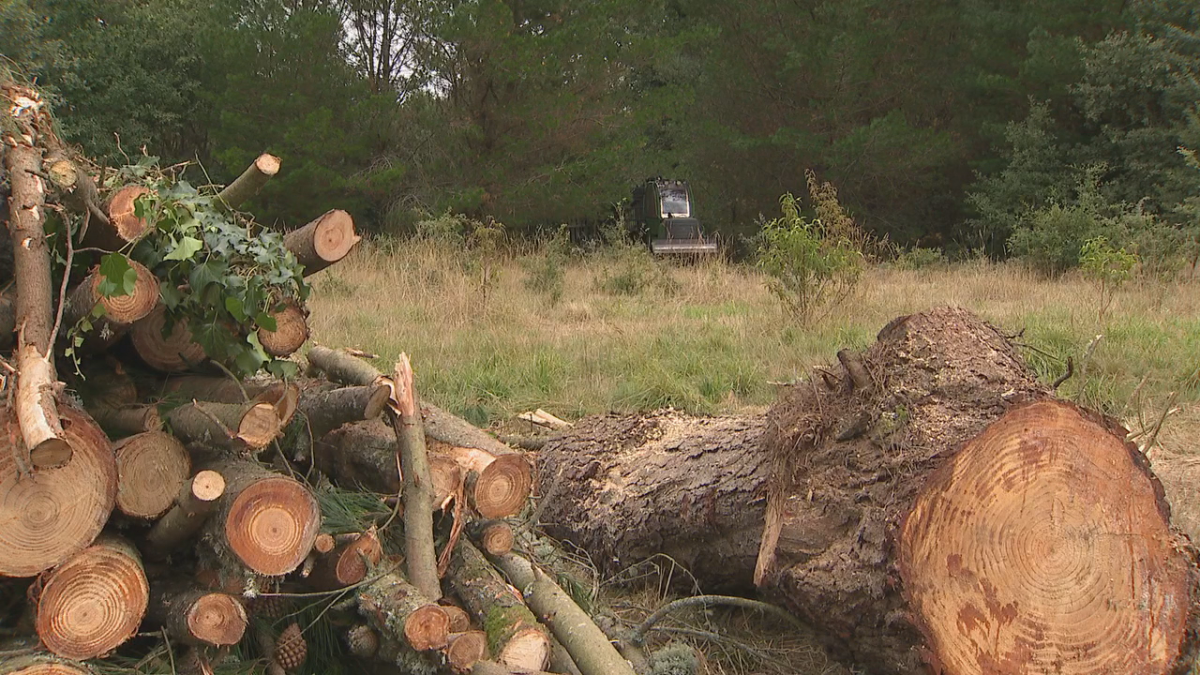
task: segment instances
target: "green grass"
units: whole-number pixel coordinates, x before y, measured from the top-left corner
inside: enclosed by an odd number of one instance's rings
[[[422,396],[483,425],[538,406],[567,418],[612,410],[633,411],[670,406],[696,414],[757,410],[774,402],[778,384],[802,379],[812,367],[833,362],[837,349],[868,347],[878,330],[896,316],[947,304],[966,306],[1019,338],[1031,367],[1047,382],[1065,372],[1067,355],[1076,359],[1076,374],[1059,392],[1114,413],[1128,412],[1137,390],[1137,405],[1151,408],[1175,392],[1188,411],[1200,400],[1196,373],[1200,363],[1200,282],[1136,282],[1120,290],[1102,325],[1098,317],[1098,288],[1081,277],[1046,280],[1015,265],[978,263],[911,270],[878,267],[867,272],[856,294],[819,320],[800,325],[786,318],[756,270],[715,260],[687,266],[649,259],[637,250],[622,249],[565,264],[561,299],[530,290],[525,282],[539,251],[504,259],[486,300],[466,253],[429,242],[411,241],[382,248],[365,246],[348,260],[317,276],[311,305],[314,338],[324,345],[354,347],[381,355],[377,365],[386,369],[401,350],[412,356]],[[1084,364],[1084,349],[1097,334],[1105,335]]]

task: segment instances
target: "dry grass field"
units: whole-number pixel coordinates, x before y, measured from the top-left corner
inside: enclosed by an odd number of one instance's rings
[[[1200,455],[1200,280],[1168,283],[1135,281],[1122,288],[1101,321],[1097,286],[1083,278],[1044,279],[1016,265],[983,262],[909,270],[878,266],[868,271],[853,296],[827,308],[822,318],[802,323],[784,315],[756,269],[717,261],[683,265],[651,260],[636,249],[619,249],[553,262],[547,249],[483,259],[444,244],[414,241],[383,246],[366,244],[348,260],[313,278],[313,339],[325,345],[354,347],[380,355],[376,364],[385,369],[401,350],[412,355],[422,396],[483,425],[501,423],[517,413],[540,407],[568,419],[609,410],[634,411],[670,406],[694,413],[735,413],[770,406],[780,385],[804,378],[812,367],[832,362],[838,349],[867,347],[878,330],[894,317],[946,304],[970,308],[1017,338],[1030,365],[1048,382],[1065,372],[1068,355],[1076,361],[1075,375],[1060,388],[1060,393],[1124,418],[1130,429],[1176,453]],[[768,625],[754,615],[697,612],[677,619],[674,637],[700,645],[706,674],[790,673],[847,674],[802,634]],[[635,623],[665,599],[651,589],[602,593],[612,613]],[[561,275],[559,292],[533,282],[548,268]],[[1169,408],[1161,433],[1153,432]]]
[[[1045,279],[1014,264],[973,263],[913,270],[880,267],[869,270],[853,296],[825,310],[823,317],[801,324],[786,316],[753,268],[716,261],[687,266],[655,261],[627,249],[567,261],[562,267],[561,298],[527,288],[532,266],[541,262],[544,251],[502,256],[487,269],[467,255],[435,242],[408,242],[390,247],[365,246],[345,262],[313,278],[313,339],[329,346],[351,346],[380,355],[380,367],[402,350],[413,356],[423,396],[484,426],[537,406],[568,419],[608,410],[633,411],[669,406],[695,413],[732,413],[771,404],[778,385],[805,377],[811,367],[831,362],[838,348],[863,348],[891,318],[945,304],[967,307],[1019,338],[1031,366],[1050,381],[1066,370],[1066,356],[1074,356],[1077,371],[1060,392],[1127,419],[1134,426],[1155,421],[1173,394],[1178,410],[1164,427],[1164,440],[1195,419],[1200,391],[1200,282],[1133,281],[1121,289],[1101,322],[1097,287],[1084,278]]]

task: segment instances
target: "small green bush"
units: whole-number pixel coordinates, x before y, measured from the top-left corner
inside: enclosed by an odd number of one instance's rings
[[[798,319],[809,319],[817,309],[830,300],[846,296],[857,283],[865,266],[862,251],[865,237],[837,202],[836,191],[829,183],[819,184],[810,170],[807,174],[809,193],[817,213],[817,218],[805,218],[801,213],[798,200],[790,193],[780,198],[782,216],[762,224],[758,250],[758,265],[768,276],[767,287],[781,302],[789,313]]]
[[[948,262],[940,249],[916,247],[902,251],[896,258],[894,264],[898,269],[917,270],[942,266]]]
[[[1101,236],[1087,240],[1082,247],[1080,257],[1080,267],[1085,275],[1096,282],[1100,291],[1098,315],[1099,320],[1102,324],[1105,316],[1113,301],[1115,291],[1131,278],[1133,270],[1138,261],[1137,256],[1129,253],[1123,248],[1114,247],[1105,237]]]

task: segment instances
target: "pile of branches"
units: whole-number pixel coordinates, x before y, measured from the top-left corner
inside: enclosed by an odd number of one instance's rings
[[[148,160],[115,171],[95,166],[59,140],[48,107],[36,90],[0,76],[0,180],[12,259],[0,302],[3,396],[0,407],[0,631],[0,673],[213,672],[329,672],[331,654],[345,671],[365,672],[369,662],[397,665],[412,673],[582,672],[586,675],[634,672],[585,613],[541,568],[513,552],[513,519],[529,507],[533,471],[528,458],[449,413],[419,404],[410,364],[404,354],[386,375],[350,352],[313,346],[304,362],[294,355],[308,339],[305,278],[344,258],[358,241],[350,215],[335,209],[283,237],[238,211],[280,168],[280,159],[264,154],[224,189],[198,189]],[[321,651],[327,662],[305,666],[311,651]]]

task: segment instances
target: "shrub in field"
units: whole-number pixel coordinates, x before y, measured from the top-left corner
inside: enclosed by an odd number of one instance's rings
[[[765,222],[760,233],[757,264],[767,275],[768,288],[795,318],[810,318],[814,311],[829,301],[843,297],[851,291],[860,278],[864,265],[862,250],[866,238],[838,203],[835,189],[829,183],[819,184],[810,170],[806,173],[810,197],[817,215],[814,219],[802,216],[798,200],[790,193],[781,197],[781,217]]]
[[[551,239],[544,244],[541,250],[523,263],[526,274],[524,281],[525,288],[532,291],[547,294],[552,305],[556,305],[561,301],[564,291],[564,282],[567,266],[570,260],[571,244],[567,227],[563,225]]]
[[[1124,249],[1113,246],[1106,237],[1101,236],[1087,240],[1082,247],[1080,257],[1080,267],[1084,274],[1095,282],[1099,289],[1099,298],[1098,319],[1102,323],[1114,297],[1115,291],[1131,278],[1133,270],[1139,259]]]
[[[943,265],[947,262],[945,257],[940,249],[915,247],[901,252],[896,256],[894,265],[899,269],[914,270],[926,269]]]

